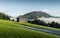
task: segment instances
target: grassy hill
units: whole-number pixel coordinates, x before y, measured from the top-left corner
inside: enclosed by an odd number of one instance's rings
[[[46,26],[39,25],[26,22],[20,22],[19,24],[32,27],[39,28],[43,28],[51,30],[60,30],[60,29],[56,28],[54,28]]]
[[[41,32],[36,32],[38,31],[28,29],[21,26],[20,27],[18,23],[6,20],[1,20],[0,18],[0,38],[60,38],[57,36],[53,35]]]

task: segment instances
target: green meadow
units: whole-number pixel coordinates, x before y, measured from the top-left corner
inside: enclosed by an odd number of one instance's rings
[[[36,31],[34,30],[28,29],[22,26],[20,26],[19,27],[19,23],[7,20],[1,20],[0,18],[0,38],[59,38],[59,36],[54,35],[41,32]],[[20,24],[21,25],[21,22]]]
[[[21,22],[18,24],[23,25],[32,27],[39,28],[45,28],[51,30],[60,30],[60,29],[56,28],[52,28],[52,27],[45,26],[34,24],[29,23],[25,22]]]

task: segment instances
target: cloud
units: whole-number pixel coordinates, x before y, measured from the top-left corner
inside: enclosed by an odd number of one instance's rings
[[[45,10],[41,10],[48,13],[51,12],[49,11],[51,10],[43,9]]]
[[[45,9],[41,11],[43,11],[49,13],[54,13],[56,11]]]
[[[54,10],[50,9],[52,10],[46,9],[42,9],[44,10],[40,10],[42,11],[54,16],[59,16],[58,11]]]

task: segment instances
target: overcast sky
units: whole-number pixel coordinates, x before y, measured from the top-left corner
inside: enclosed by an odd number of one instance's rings
[[[0,0],[0,12],[2,12],[14,17],[16,17],[20,15],[23,15],[32,11],[44,11],[52,15],[56,16],[60,16],[60,0]]]

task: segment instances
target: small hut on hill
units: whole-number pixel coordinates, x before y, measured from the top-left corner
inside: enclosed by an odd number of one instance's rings
[[[20,16],[18,17],[19,19],[18,18],[19,22],[26,22],[28,20],[23,16]]]

